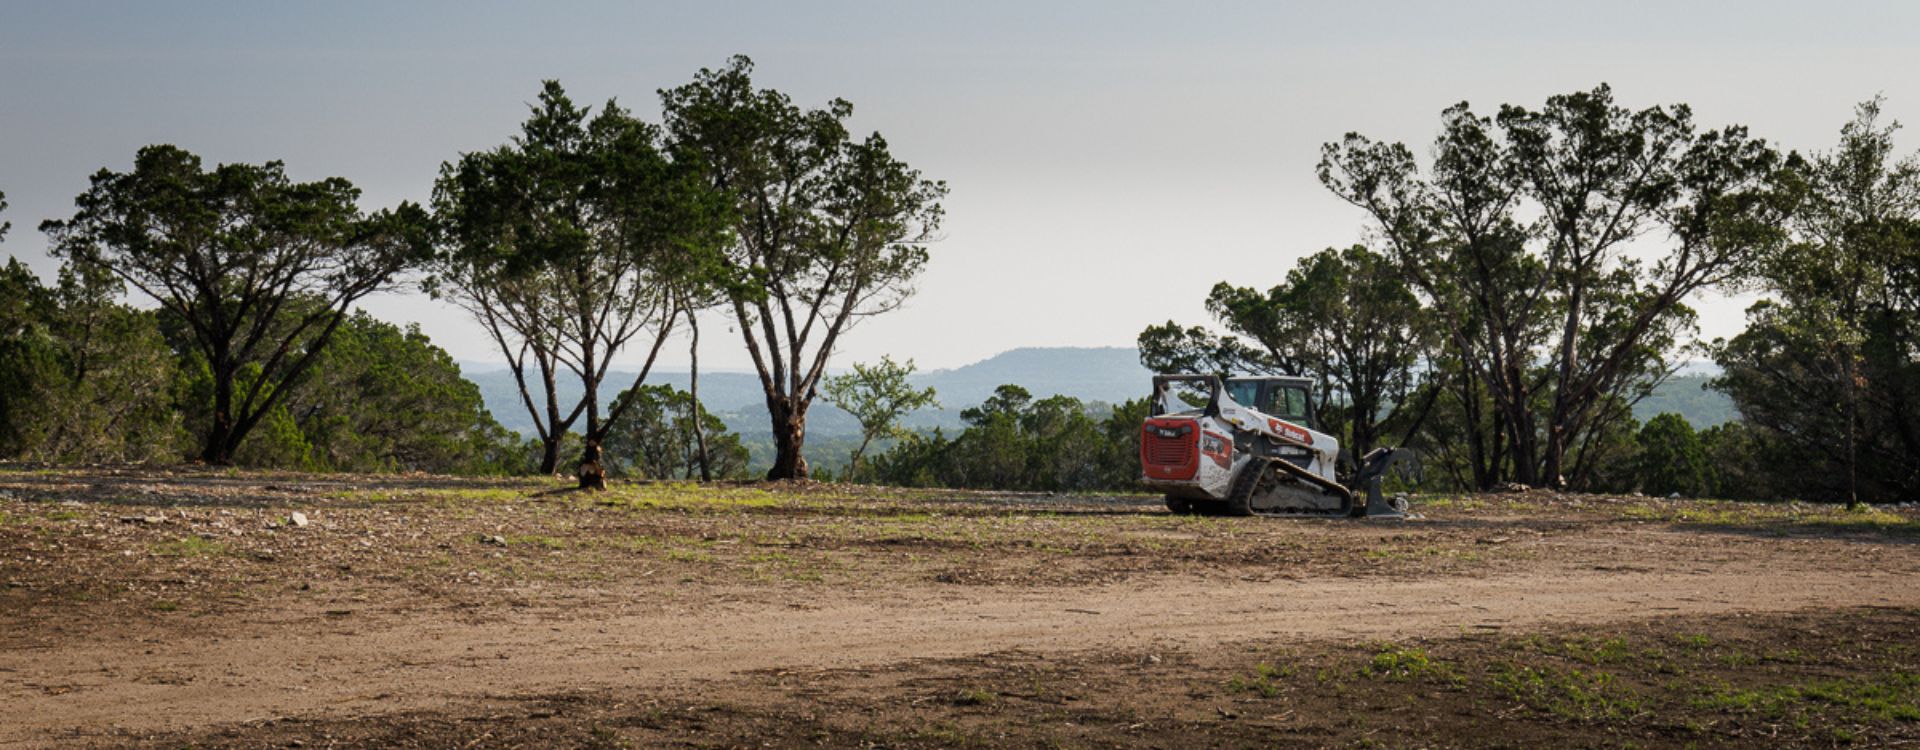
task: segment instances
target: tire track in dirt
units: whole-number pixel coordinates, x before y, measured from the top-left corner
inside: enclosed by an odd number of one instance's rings
[[[1322,578],[1258,582],[1182,577],[1119,586],[1069,588],[967,587],[823,593],[817,590],[746,592],[742,600],[630,612],[513,612],[498,620],[473,623],[405,615],[406,601],[340,619],[303,603],[261,603],[275,620],[207,625],[204,633],[170,636],[153,643],[87,642],[39,650],[0,650],[0,746],[96,739],[102,730],[167,731],[284,716],[350,716],[581,689],[629,689],[638,693],[758,670],[815,670],[866,667],[1017,649],[1044,653],[1097,649],[1174,649],[1250,640],[1394,639],[1484,629],[1523,629],[1562,623],[1604,623],[1675,614],[1728,615],[1861,606],[1920,606],[1920,579],[1890,573],[1783,571],[1745,560],[1678,572],[1577,568],[1485,577],[1412,580]],[[628,591],[635,602],[662,601],[663,588]]]

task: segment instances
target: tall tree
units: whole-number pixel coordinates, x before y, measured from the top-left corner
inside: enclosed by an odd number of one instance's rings
[[[852,414],[862,427],[862,441],[851,454],[846,472],[848,479],[857,476],[863,455],[875,439],[895,437],[900,433],[899,420],[912,411],[929,406],[937,406],[934,388],[914,388],[910,379],[915,370],[914,362],[896,363],[884,355],[880,362],[870,365],[854,363],[853,372],[827,379],[824,383],[825,396],[828,402]]]
[[[751,60],[736,56],[722,70],[702,69],[689,84],[661,92],[666,127],[677,153],[692,155],[707,167],[711,184],[731,197],[736,208],[733,240],[725,255],[728,303],[761,380],[777,451],[770,479],[805,478],[809,471],[803,452],[807,417],[838,339],[859,319],[893,310],[909,296],[941,220],[945,183],[927,180],[893,155],[878,132],[856,141],[844,127],[853,106],[837,98],[822,109],[802,109],[779,91],[754,88]]]
[[[433,199],[442,233],[431,289],[449,296],[481,322],[508,361],[543,448],[542,473],[555,470],[562,437],[584,416],[584,442],[579,475],[582,488],[604,486],[597,455],[608,431],[628,408],[629,398],[618,398],[603,411],[598,392],[616,356],[637,337],[649,348],[629,394],[646,379],[681,310],[674,284],[720,245],[725,205],[688,163],[672,160],[660,146],[660,131],[609,101],[597,114],[574,104],[557,81],[547,81],[518,138],[494,150],[464,154],[457,163],[443,164]],[[577,402],[564,404],[557,382],[569,375],[582,385]]]
[[[78,210],[70,220],[43,222],[55,255],[82,269],[99,268],[111,272],[184,322],[212,374],[212,419],[202,440],[201,459],[213,464],[229,464],[244,438],[296,386],[357,300],[389,286],[398,273],[421,257],[428,246],[426,213],[409,203],[368,215],[356,208],[359,191],[340,177],[299,184],[288,178],[280,161],[261,165],[225,164],[206,171],[199,157],[171,145],[141,148],[130,172],[99,171],[76,201]]]
[[[1900,499],[1920,490],[1920,366],[1913,355],[1920,347],[1920,179],[1920,157],[1894,155],[1895,124],[1881,124],[1881,102],[1877,99],[1861,104],[1834,151],[1816,154],[1800,169],[1803,199],[1790,224],[1793,239],[1761,265],[1760,285],[1768,297],[1747,310],[1748,328],[1714,352],[1725,372],[1714,384],[1729,394],[1757,435],[1797,460],[1775,482],[1800,492],[1857,502]]]
[[[1786,202],[1779,187],[1781,157],[1739,126],[1697,132],[1684,105],[1631,111],[1615,104],[1609,87],[1553,97],[1539,110],[1504,106],[1496,120],[1476,115],[1464,104],[1446,110],[1431,175],[1423,178],[1409,148],[1352,135],[1323,149],[1320,179],[1335,194],[1366,211],[1402,268],[1443,323],[1450,348],[1473,369],[1471,386],[1484,386],[1501,417],[1515,479],[1533,485],[1561,485],[1585,436],[1665,372],[1663,358],[1693,327],[1686,299],[1698,291],[1737,282],[1776,241]],[[1627,247],[1663,250],[1649,263]],[[1541,397],[1549,404],[1543,415],[1534,410]]]

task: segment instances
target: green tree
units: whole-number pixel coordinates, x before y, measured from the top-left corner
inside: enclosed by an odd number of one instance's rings
[[[15,259],[0,272],[0,365],[0,456],[45,462],[144,462],[178,454],[181,423],[171,404],[174,356],[159,334],[152,315],[115,302],[122,285],[102,269],[66,266],[52,289],[42,286],[35,275]]]
[[[1641,427],[1635,439],[1638,449],[1636,464],[1640,489],[1650,495],[1663,496],[1675,493],[1688,497],[1704,497],[1714,491],[1713,468],[1702,442],[1689,423],[1677,414],[1664,413],[1654,417]]]
[[[477,386],[463,378],[451,356],[438,347],[413,324],[402,328],[361,313],[354,314],[341,328],[301,389],[285,403],[293,423],[312,447],[315,462],[325,469],[355,471],[421,471],[435,473],[503,473],[517,469],[510,457],[519,442],[495,422],[486,409]]]
[[[863,455],[874,440],[898,437],[901,432],[898,425],[901,418],[918,409],[938,406],[934,388],[916,389],[909,380],[916,369],[914,362],[896,363],[884,355],[880,362],[870,365],[855,363],[852,372],[826,379],[823,384],[824,394],[827,401],[854,416],[862,428],[862,440],[851,454],[844,474],[849,478],[857,476]]]
[[[1685,105],[1630,110],[1615,104],[1611,89],[1605,86],[1550,98],[1539,110],[1504,105],[1496,119],[1475,115],[1465,103],[1446,110],[1430,176],[1422,176],[1409,148],[1352,135],[1323,149],[1320,179],[1335,194],[1367,212],[1408,280],[1428,305],[1454,355],[1468,364],[1500,414],[1513,478],[1540,487],[1581,481],[1573,460],[1587,433],[1618,417],[1611,413],[1665,373],[1663,356],[1693,329],[1693,314],[1684,301],[1697,291],[1738,283],[1778,241],[1788,193],[1781,189],[1782,157],[1738,126],[1700,132]],[[1660,247],[1649,263],[1627,247]]]
[[[1422,353],[1420,304],[1390,260],[1359,245],[1344,249],[1330,249],[1302,258],[1282,283],[1264,292],[1221,282],[1211,289],[1206,308],[1229,334],[1219,336],[1198,327],[1183,330],[1173,323],[1148,328],[1138,337],[1143,364],[1152,370],[1297,375],[1318,380],[1321,427],[1339,436],[1354,455],[1363,455],[1379,444],[1384,424],[1396,418],[1413,383],[1413,368]]]
[[[876,133],[856,141],[844,126],[853,106],[837,98],[822,109],[802,109],[779,91],[754,88],[751,60],[735,56],[723,70],[702,69],[689,84],[661,92],[666,128],[676,153],[704,164],[711,185],[729,195],[736,209],[733,239],[723,258],[728,303],[761,381],[777,450],[770,479],[803,478],[809,474],[804,449],[807,415],[839,338],[856,320],[893,310],[911,293],[941,220],[945,183],[930,181],[892,155],[885,139]]]
[[[140,149],[130,172],[99,171],[76,201],[78,210],[70,220],[43,222],[54,254],[87,273],[96,268],[111,272],[184,322],[212,377],[212,418],[203,436],[200,459],[215,464],[228,464],[249,432],[282,403],[292,385],[307,372],[357,300],[388,287],[395,275],[421,257],[426,247],[426,215],[411,203],[367,216],[356,207],[359,191],[340,177],[299,184],[288,178],[280,161],[261,165],[227,164],[205,171],[198,156],[164,144]],[[294,313],[288,303],[305,297],[320,302]],[[258,374],[242,384],[242,372],[256,367]]]
[[[1881,100],[1861,104],[1854,119],[1843,128],[1837,150],[1812,156],[1799,171],[1803,198],[1790,224],[1793,240],[1768,257],[1761,268],[1760,285],[1769,298],[1749,307],[1747,330],[1716,348],[1715,357],[1725,370],[1714,386],[1727,392],[1763,442],[1775,442],[1796,458],[1777,469],[1799,492],[1848,502],[1900,500],[1920,490],[1920,387],[1920,367],[1912,353],[1920,350],[1920,304],[1915,287],[1920,278],[1920,157],[1894,155],[1896,124],[1880,124]]]
[[[1257,342],[1277,362],[1289,352],[1299,372],[1322,380],[1321,418],[1357,457],[1375,448],[1381,440],[1383,425],[1397,415],[1413,382],[1413,368],[1422,351],[1420,327],[1422,308],[1390,260],[1359,245],[1343,249],[1329,249],[1303,258],[1281,283],[1264,293],[1223,283],[1213,287],[1207,306],[1228,329]]]
[[[558,465],[561,437],[585,418],[579,476],[582,488],[605,486],[598,468],[600,446],[630,405],[620,398],[602,410],[598,392],[614,358],[636,337],[649,348],[633,386],[643,384],[682,310],[678,287],[721,242],[726,205],[719,193],[706,189],[696,165],[672,159],[662,147],[660,130],[609,101],[597,114],[574,104],[557,81],[547,81],[518,138],[494,150],[464,154],[456,163],[443,163],[433,201],[441,230],[432,288],[468,310],[487,330],[512,371],[543,448],[540,472],[551,473]],[[558,380],[566,376],[581,383],[580,400],[568,406],[559,397]]]
[[[744,476],[749,456],[739,435],[728,432],[723,421],[699,408],[692,394],[664,385],[647,385],[630,396],[633,406],[628,417],[609,433],[606,451],[610,467],[619,474],[656,479],[692,479],[704,471],[710,476],[736,478]],[[709,465],[701,466],[703,448]]]
[[[984,404],[962,411],[968,427],[951,440],[938,430],[929,435],[904,434],[890,449],[873,458],[868,473],[879,481],[896,486],[935,486],[986,489],[1073,492],[1134,487],[1139,477],[1138,435],[1148,409],[1146,398],[1111,407],[1099,404],[1088,405],[1065,395],[1036,400],[1019,385],[1002,385]]]

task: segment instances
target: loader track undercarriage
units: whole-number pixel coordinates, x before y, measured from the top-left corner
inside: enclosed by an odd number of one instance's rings
[[[1357,515],[1355,499],[1348,488],[1320,477],[1282,458],[1253,457],[1236,474],[1227,497],[1224,501],[1195,500],[1168,496],[1168,508],[1177,513],[1202,513],[1241,516],[1310,517],[1347,517]]]

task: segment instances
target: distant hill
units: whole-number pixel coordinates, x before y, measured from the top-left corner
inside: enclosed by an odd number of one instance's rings
[[[1730,398],[1723,393],[1706,387],[1714,375],[1702,374],[1690,374],[1671,377],[1655,389],[1653,393],[1634,406],[1634,417],[1643,423],[1661,413],[1676,413],[1684,418],[1696,429],[1704,429],[1737,419],[1738,413]]]
[[[985,360],[958,368],[930,371],[916,379],[921,385],[935,387],[943,404],[954,406],[971,406],[985,401],[1000,384],[1019,384],[1038,398],[1059,394],[1076,397],[1084,401],[1121,402],[1149,395],[1152,373],[1140,365],[1137,349],[1129,347],[1075,348],[1015,348]]]
[[[934,387],[943,408],[923,410],[906,420],[909,428],[960,428],[960,411],[985,401],[999,385],[1011,383],[1027,388],[1037,399],[1061,394],[1087,401],[1115,403],[1147,395],[1151,374],[1139,365],[1136,350],[1129,347],[1079,348],[1018,348],[966,366],[919,373],[914,380],[920,387]],[[723,417],[731,429],[749,436],[770,432],[760,381],[755,373],[703,372],[700,380],[701,398],[707,409]],[[476,363],[463,364],[463,375],[477,384],[489,409],[503,426],[531,435],[533,429],[510,371]],[[821,401],[809,413],[809,435],[824,437],[858,434],[859,426],[851,416]],[[634,372],[612,372],[602,387],[601,400],[607,402],[632,383]],[[687,389],[690,378],[686,372],[656,373],[647,382]],[[578,398],[578,385],[562,382],[561,393],[566,403]]]
[[[1136,349],[1129,347],[1018,348],[969,365],[919,373],[914,382],[935,388],[942,408],[921,410],[905,420],[909,428],[955,430],[963,425],[959,412],[986,400],[1002,384],[1019,384],[1038,398],[1064,394],[1088,402],[1118,403],[1147,395],[1151,373],[1139,364]],[[1678,412],[1699,430],[1731,420],[1737,416],[1727,396],[1703,387],[1711,376],[1696,369],[1688,374],[1672,377],[1634,408],[1635,418],[1644,421],[1662,412]],[[770,432],[759,377],[748,372],[703,372],[700,382],[702,401],[734,431],[747,436],[762,436]],[[531,435],[533,429],[509,371],[471,363],[462,366],[466,377],[477,384],[489,409],[503,426]],[[809,414],[809,435],[820,438],[857,436],[859,427],[850,415],[819,401]],[[632,383],[633,372],[613,372],[601,392],[603,404]],[[684,390],[690,381],[686,372],[665,372],[649,377],[649,384],[665,383]],[[562,396],[569,402],[578,395],[578,386],[562,383]]]

